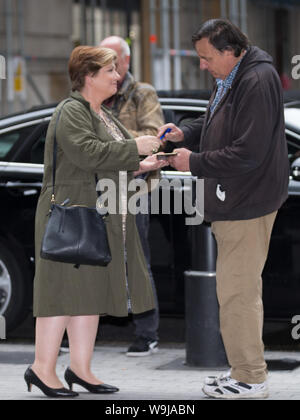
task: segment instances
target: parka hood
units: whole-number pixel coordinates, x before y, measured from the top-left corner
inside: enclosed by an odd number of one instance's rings
[[[243,74],[259,64],[264,63],[273,64],[273,58],[267,53],[259,48],[255,46],[249,46],[248,50],[241,63],[236,79],[238,80]]]

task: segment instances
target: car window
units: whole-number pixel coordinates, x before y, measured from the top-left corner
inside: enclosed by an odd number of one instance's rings
[[[32,128],[31,126],[27,126],[27,127],[20,128],[15,130],[0,134],[0,160],[5,160],[6,157],[16,143],[20,141],[25,140],[28,135],[32,132]]]
[[[12,143],[9,151],[3,159],[10,161],[17,162],[26,163],[43,164],[44,158],[44,151],[48,122],[46,121],[40,122],[26,126],[26,131],[24,128],[12,131],[9,133],[14,141]]]
[[[45,129],[38,139],[33,145],[31,149],[30,154],[29,163],[42,164],[43,164],[44,160],[44,152],[46,136],[46,129]]]

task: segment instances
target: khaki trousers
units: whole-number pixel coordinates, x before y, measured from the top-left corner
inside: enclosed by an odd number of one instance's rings
[[[264,382],[267,377],[267,368],[264,358],[264,346],[262,338],[263,324],[262,281],[261,275],[267,258],[271,233],[277,212],[255,219],[239,221],[220,221],[212,223],[212,231],[216,237],[218,251],[217,264],[217,294],[220,307],[220,328],[228,360],[231,367],[231,376],[236,380],[250,384]]]

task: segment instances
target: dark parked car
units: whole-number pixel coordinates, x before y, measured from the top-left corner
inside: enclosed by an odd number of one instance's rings
[[[0,310],[0,314],[5,316],[9,331],[20,324],[31,308],[32,302],[32,283],[34,272],[34,217],[43,175],[43,153],[47,127],[55,106],[48,105],[32,109],[27,112],[0,119]],[[263,275],[264,291],[265,317],[279,320],[288,319],[299,313],[300,292],[300,162],[297,158],[300,154],[300,110],[297,103],[285,108],[286,130],[291,166],[289,198],[279,212],[272,236],[269,256]],[[205,255],[204,249],[192,249],[192,227],[185,224],[185,215],[171,211],[171,214],[151,214],[150,242],[152,257],[152,267],[158,291],[161,313],[184,316],[184,272],[192,267],[198,254]],[[164,93],[160,99],[167,121],[180,125],[199,116],[206,109],[207,99],[184,98]],[[189,173],[179,173],[168,168],[161,176],[170,180],[179,179],[183,188],[184,179],[192,179]]]

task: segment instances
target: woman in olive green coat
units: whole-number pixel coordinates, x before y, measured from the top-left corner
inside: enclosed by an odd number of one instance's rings
[[[116,93],[119,76],[115,68],[115,54],[111,49],[88,47],[77,47],[72,53],[69,64],[69,71],[72,84],[72,92],[68,101],[63,101],[54,112],[48,131],[45,148],[45,168],[43,184],[36,215],[36,271],[34,283],[34,314],[37,318],[36,329],[36,348],[35,363],[26,371],[25,378],[29,388],[33,384],[38,386],[46,395],[65,396],[73,396],[64,389],[56,374],[56,361],[64,331],[67,329],[70,348],[70,367],[65,377],[69,384],[80,383],[93,392],[114,392],[119,389],[102,383],[91,373],[90,366],[100,315],[127,316],[129,310],[135,313],[141,313],[155,308],[149,276],[135,223],[135,218],[124,209],[127,186],[137,173],[160,168],[166,164],[151,156],[140,162],[139,155],[150,155],[158,150],[160,143],[156,137],[146,136],[133,139],[119,122],[101,105],[103,101]],[[52,184],[53,145],[54,131],[59,110],[63,107],[57,127],[57,163],[55,189],[55,201],[60,204],[69,198],[69,206],[78,204],[95,207],[97,199],[95,176],[100,180],[104,178],[113,180],[123,205],[121,214],[110,214],[106,219],[107,230],[113,261],[106,267],[80,266],[77,270],[72,264],[60,263],[42,259],[39,254],[51,204]],[[117,199],[117,210],[120,205]]]

